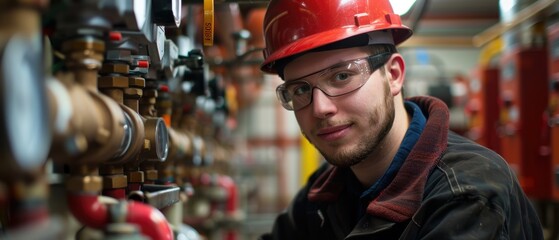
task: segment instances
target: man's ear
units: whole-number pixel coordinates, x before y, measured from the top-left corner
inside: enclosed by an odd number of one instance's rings
[[[387,78],[388,78],[392,95],[395,96],[399,94],[403,90],[403,86],[405,78],[405,63],[403,57],[398,53],[394,53],[390,58],[385,66],[387,71],[386,72]]]

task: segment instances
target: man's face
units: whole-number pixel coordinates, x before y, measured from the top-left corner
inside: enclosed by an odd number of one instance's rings
[[[371,155],[380,144],[391,128],[395,116],[394,103],[387,77],[377,69],[368,78],[367,82],[359,89],[344,95],[333,97],[328,96],[317,87],[312,90],[312,102],[307,106],[295,111],[296,118],[304,135],[321,153],[331,164],[338,166],[352,166],[362,161]],[[366,57],[370,54],[363,47],[310,53],[296,59],[288,64],[284,70],[286,82],[288,83],[293,80],[321,70],[345,61]],[[318,79],[308,79],[309,83],[314,86],[318,83]]]

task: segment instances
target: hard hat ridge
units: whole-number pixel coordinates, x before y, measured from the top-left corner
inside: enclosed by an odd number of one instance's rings
[[[264,21],[264,35],[266,45],[264,51],[265,60],[261,66],[262,71],[270,73],[278,73],[278,64],[308,51],[322,49],[323,46],[342,48],[341,44],[346,44],[345,39],[354,39],[349,42],[361,39],[360,35],[366,36],[364,44],[358,41],[358,45],[350,45],[344,47],[363,46],[369,44],[390,44],[397,45],[413,35],[411,29],[403,25],[399,16],[394,13],[389,0],[290,0],[286,1],[278,0],[271,0]]]

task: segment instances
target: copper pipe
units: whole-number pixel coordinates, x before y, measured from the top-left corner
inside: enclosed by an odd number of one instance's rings
[[[124,160],[112,158],[121,151],[121,145],[125,136],[125,132],[123,127],[125,123],[125,117],[122,110],[119,105],[109,98],[97,92],[72,83],[72,74],[61,74],[58,77],[64,85],[54,82],[49,84],[48,94],[51,100],[50,104],[52,113],[52,117],[54,140],[51,155],[55,162],[73,164],[81,163],[86,164],[97,164],[109,162],[114,163]]]
[[[188,157],[192,156],[192,142],[191,137],[187,134],[176,130],[172,128],[169,128],[169,137],[170,143],[168,159],[164,162],[157,165],[158,175],[158,182],[163,183],[182,183],[182,173],[176,172],[180,164],[184,165],[184,159]]]
[[[57,75],[64,88],[50,89],[51,99],[58,101],[50,105],[57,105],[53,109],[66,113],[66,116],[59,116],[55,113],[55,117],[61,117],[66,119],[55,119],[51,122],[63,121],[59,126],[54,126],[55,132],[55,145],[52,151],[53,159],[58,162],[74,164],[78,161],[85,164],[96,163],[121,163],[127,159],[115,159],[115,156],[122,155],[122,152],[127,150],[127,146],[122,146],[126,135],[124,127],[126,123],[125,116],[120,106],[108,97],[100,94],[97,88],[97,72],[101,66],[101,61],[103,60],[104,42],[88,36],[84,36],[69,40],[63,43],[62,49],[66,56],[66,64],[70,72]],[[58,96],[65,96],[66,99],[62,99]],[[66,101],[70,99],[70,105]],[[65,109],[58,108],[59,105]]]
[[[138,160],[138,156],[144,147],[145,132],[144,123],[140,115],[133,109],[125,105],[125,98],[134,98],[139,99],[142,90],[136,91],[129,88],[138,86],[126,76],[129,71],[129,66],[124,63],[110,63],[104,63],[100,72],[103,76],[99,78],[98,86],[101,92],[108,96],[120,105],[127,119],[132,134],[130,142],[131,144],[128,150],[115,158],[122,159],[122,162],[130,163]],[[106,165],[101,167],[100,173],[104,178],[104,184],[103,195],[112,197],[118,199],[125,199],[128,188],[129,174],[125,170],[124,164]],[[133,181],[139,181],[136,177]]]

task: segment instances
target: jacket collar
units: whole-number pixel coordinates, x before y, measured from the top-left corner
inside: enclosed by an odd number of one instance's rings
[[[428,176],[447,146],[447,138],[449,123],[449,114],[448,109],[444,103],[436,98],[428,97],[415,97],[408,99],[418,105],[422,110],[427,120],[424,130],[418,141],[408,156],[392,182],[380,193],[378,197],[372,200],[367,207],[367,213],[371,215],[380,217],[395,222],[403,222],[411,218],[420,205]],[[319,177],[312,186],[308,194],[309,201],[314,202],[326,201],[331,202],[337,200],[344,187],[342,170],[337,167],[331,167]]]

